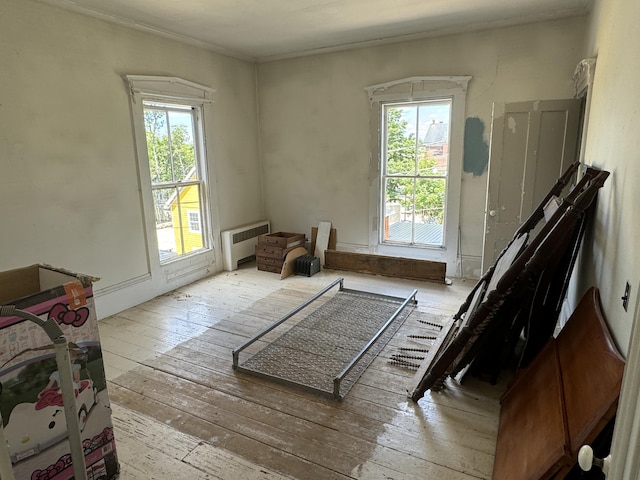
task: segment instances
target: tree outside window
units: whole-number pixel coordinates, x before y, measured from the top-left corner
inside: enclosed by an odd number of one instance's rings
[[[144,112],[144,119],[155,216],[156,230],[161,261],[168,261],[175,257],[204,248],[204,236],[200,224],[202,206],[201,201],[202,182],[199,177],[194,136],[195,119],[193,107],[168,104],[145,103]],[[198,218],[198,227],[194,228],[196,214]]]
[[[383,161],[384,209],[383,241],[402,244],[440,246],[444,245],[444,232],[445,206],[448,166],[449,122],[451,107],[451,99],[412,103],[388,104],[383,108],[385,132],[383,150],[385,152]]]

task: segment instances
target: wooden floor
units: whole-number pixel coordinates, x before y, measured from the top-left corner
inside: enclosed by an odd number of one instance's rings
[[[311,277],[294,276],[280,281],[278,274],[259,272],[252,264],[234,272],[221,273],[100,321],[100,333],[123,480],[152,479],[424,479],[491,479],[501,388],[471,379],[462,386],[450,382],[445,392],[428,393],[417,405],[406,397],[414,372],[388,364],[388,358],[401,346],[418,346],[407,335],[422,328],[411,323],[411,315],[342,402],[233,371],[231,350],[338,277],[345,277],[345,287],[404,297],[417,287],[419,310],[447,318],[458,309],[474,282],[456,282],[449,286],[346,273],[326,270]]]

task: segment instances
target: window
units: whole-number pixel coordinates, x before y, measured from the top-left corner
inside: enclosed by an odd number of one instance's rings
[[[448,275],[455,272],[457,264],[465,105],[467,85],[471,77],[465,76],[445,77],[412,77],[367,87],[371,108],[372,157],[378,162],[377,175],[371,183],[371,198],[369,250],[374,253],[446,262]]]
[[[213,246],[215,214],[218,210],[216,205],[211,203],[207,167],[204,116],[213,100],[214,89],[175,77],[127,75],[126,79],[128,83],[137,151],[139,179],[146,232],[148,259],[151,277],[157,292],[165,291],[177,285],[205,275],[216,261]]]
[[[195,140],[197,124],[197,107],[185,105],[155,102],[144,100],[143,105],[145,129],[155,216],[155,226],[161,263],[170,261],[175,258],[207,247],[207,238],[200,229],[200,221],[203,202],[204,183],[201,174],[200,157]]]
[[[391,103],[383,105],[384,134],[383,138],[382,177],[383,233],[382,242],[409,245],[417,245],[444,246],[444,229],[448,167],[449,126],[451,119],[451,99],[417,102]]]
[[[201,232],[200,221],[200,212],[198,211],[188,211],[189,231],[195,233],[199,233]]]

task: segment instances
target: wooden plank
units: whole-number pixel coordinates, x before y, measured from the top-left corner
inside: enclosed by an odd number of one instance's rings
[[[337,231],[335,228],[331,228],[330,231],[328,244],[326,249],[335,250],[337,247]],[[317,237],[318,231],[318,227],[312,227],[312,233],[310,243],[310,252],[315,252],[315,248]]]
[[[446,264],[441,262],[375,255],[331,250],[326,250],[325,255],[325,268],[330,269],[341,270],[399,278],[418,280],[426,280],[445,284]]]
[[[328,248],[329,238],[331,227],[331,222],[321,221],[319,223],[318,230],[314,252],[314,255],[320,259],[320,265],[323,266],[325,265],[325,252]]]
[[[112,401],[128,407],[143,414],[160,418],[177,430],[202,439],[209,439],[210,444],[219,446],[228,451],[241,453],[244,458],[260,466],[265,466],[271,470],[279,472],[283,472],[296,478],[314,478],[332,480],[345,480],[349,478],[321,465],[309,462],[295,455],[290,454],[279,448],[274,448],[264,443],[242,434],[238,434],[216,425],[211,422],[184,409],[192,410],[183,401],[181,409],[112,383],[109,388]],[[156,478],[174,478],[179,479],[192,477],[177,475]]]
[[[293,477],[283,475],[266,468],[258,466],[250,462],[219,448],[216,448],[206,443],[200,443],[197,447],[184,458],[184,462],[194,466],[200,470],[209,473],[222,480],[235,480],[239,479],[248,480],[281,480],[292,479]]]
[[[287,253],[284,263],[282,267],[281,274],[280,278],[283,279],[293,274],[294,272],[294,267],[295,259],[299,257],[308,253],[305,247],[297,247]]]
[[[147,474],[154,471],[161,474],[173,471],[180,474],[177,478],[184,478],[189,471],[189,478],[213,478],[226,480],[245,479],[249,480],[266,479],[282,480],[290,478],[254,464],[221,448],[213,446],[196,437],[181,432],[148,416],[140,414],[128,408],[112,404],[112,418],[119,449],[119,458],[124,467],[123,472],[127,479],[136,478],[151,478],[147,476],[131,476],[140,471]],[[155,463],[149,464],[148,459],[153,459]]]
[[[178,407],[188,398],[191,414],[239,434],[247,434],[265,444],[280,448],[313,463],[318,463],[320,458],[330,458],[332,469],[347,476],[353,468],[353,462],[365,460],[373,442],[378,442],[378,449],[389,449],[411,455],[415,458],[414,462],[422,463],[422,471],[409,470],[396,460],[378,466],[381,470],[389,469],[420,477],[425,471],[431,471],[429,478],[446,478],[441,471],[434,470],[433,463],[439,463],[480,478],[488,478],[492,465],[493,452],[482,452],[476,448],[452,444],[432,429],[425,449],[420,441],[422,429],[415,435],[399,428],[388,425],[384,428],[387,433],[381,440],[375,430],[370,432],[368,439],[354,435],[348,425],[341,428],[339,422],[330,428],[316,422],[308,423],[298,416],[293,416],[258,405],[254,401],[243,407],[243,400],[223,395],[207,395],[203,386],[163,374],[158,369],[145,374],[145,387],[140,387],[140,381],[133,372],[115,381],[119,384],[133,390],[143,388],[146,395],[152,390],[155,397],[164,399],[164,403]],[[460,432],[467,437],[472,437],[472,432],[462,424]],[[239,415],[245,418],[244,423],[238,423]],[[460,463],[461,456],[469,463]]]

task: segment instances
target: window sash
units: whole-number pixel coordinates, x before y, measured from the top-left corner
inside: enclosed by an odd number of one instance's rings
[[[431,125],[427,123],[427,119],[420,119],[421,109],[444,107],[446,112],[443,118],[447,124],[446,145],[450,143],[450,136],[453,105],[453,97],[443,98],[431,98],[419,101],[395,102],[383,103],[381,110],[383,129],[381,152],[381,212],[380,221],[381,243],[422,247],[443,247],[445,243],[447,197],[446,192],[449,175],[449,153],[443,154],[441,160],[445,164],[441,174],[424,175],[422,171],[426,168],[437,168],[437,164],[420,167],[421,160],[438,162],[426,147],[425,139]],[[400,158],[400,169],[403,161],[408,164],[403,172],[390,172],[391,154],[401,152],[408,149],[412,151],[404,154],[414,158]],[[391,132],[391,115],[394,109],[409,113],[409,119],[395,119],[395,127],[402,126],[402,139],[391,138],[398,135],[397,131]],[[391,183],[395,181],[398,189],[395,199],[388,195]],[[401,142],[406,138],[406,145],[401,144],[390,153],[389,147],[391,142]],[[434,195],[428,190],[432,190],[441,181],[441,195]],[[396,212],[400,197],[400,213]],[[406,130],[412,119],[414,124]],[[408,144],[413,136],[413,144]],[[423,206],[427,208],[417,208]]]

